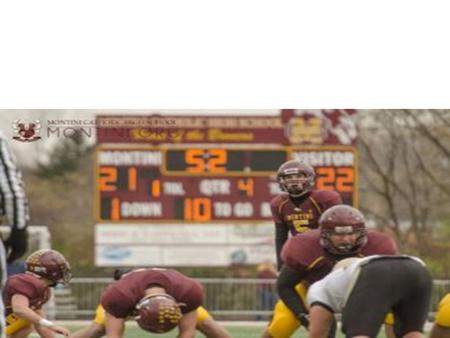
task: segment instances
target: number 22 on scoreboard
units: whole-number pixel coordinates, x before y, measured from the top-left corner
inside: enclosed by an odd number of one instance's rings
[[[350,193],[354,191],[354,181],[355,177],[353,168],[345,167],[336,168],[332,167],[320,167],[316,169],[317,176],[318,176],[316,180],[318,189],[329,190],[334,189],[339,192],[344,193],[348,192]]]

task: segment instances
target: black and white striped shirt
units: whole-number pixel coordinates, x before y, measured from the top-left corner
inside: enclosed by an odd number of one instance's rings
[[[6,216],[6,223],[12,227],[10,228],[24,229],[26,228],[29,220],[29,214],[28,203],[25,192],[21,174],[16,165],[14,156],[10,148],[6,138],[2,131],[0,131],[0,211],[1,215]]]

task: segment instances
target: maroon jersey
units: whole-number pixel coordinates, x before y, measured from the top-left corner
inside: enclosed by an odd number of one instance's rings
[[[332,269],[337,260],[336,257],[329,255],[320,244],[320,230],[313,230],[301,235],[292,237],[287,241],[282,251],[282,258],[285,264],[292,269],[298,272],[303,280],[311,284],[325,277]],[[397,248],[395,242],[385,235],[379,232],[368,232],[367,237],[367,243],[361,249],[358,255],[360,257],[378,254],[389,255],[393,255],[397,253]]]
[[[50,299],[51,293],[50,288],[44,283],[40,277],[32,273],[19,273],[8,278],[4,289],[3,294],[5,305],[6,315],[9,315],[12,311],[11,301],[13,296],[17,294],[20,294],[28,298],[30,308],[34,310],[39,309]]]
[[[320,190],[313,190],[306,195],[306,196],[298,198],[290,198],[289,194],[285,193],[281,193],[271,200],[271,210],[274,222],[275,222],[277,227],[283,227],[293,235],[304,232],[310,229],[318,228],[318,221],[322,213],[327,209],[335,205],[341,204],[343,203],[341,197],[336,191]]]
[[[134,314],[136,304],[146,295],[145,291],[153,285],[163,287],[167,293],[173,297],[177,303],[183,303],[184,305],[180,307],[182,313],[187,313],[201,306],[203,302],[203,291],[201,285],[193,279],[189,278],[174,270],[164,269],[141,269],[131,272],[125,275],[118,281],[110,285],[103,294],[101,300],[101,304],[107,312],[118,318],[125,318]]]

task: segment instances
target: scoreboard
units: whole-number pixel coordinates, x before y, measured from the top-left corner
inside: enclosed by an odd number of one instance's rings
[[[284,162],[291,159],[298,159],[312,165],[316,173],[315,188],[337,190],[346,204],[358,206],[358,159],[354,138],[338,137],[336,133],[324,133],[325,127],[339,130],[339,116],[353,117],[353,112],[325,111],[318,119],[317,114],[298,113],[292,110],[286,110],[278,117],[205,117],[183,116],[167,117],[155,116],[143,117],[103,116],[98,118],[95,175],[95,216],[99,223],[123,222],[134,223],[231,222],[258,222],[271,220],[270,200],[280,192],[276,178],[277,169]]]
[[[203,146],[202,148],[163,148],[153,147],[129,148],[101,147],[97,153],[97,181],[99,204],[98,217],[100,221],[154,221],[175,221],[202,222],[239,220],[250,221],[258,221],[270,219],[270,198],[279,191],[274,175],[279,165],[289,158],[288,152],[284,150],[250,149],[228,149],[217,147],[212,148]]]

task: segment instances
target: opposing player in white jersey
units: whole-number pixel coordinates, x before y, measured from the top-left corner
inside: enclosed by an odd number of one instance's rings
[[[309,338],[326,338],[335,313],[342,313],[342,331],[349,337],[376,337],[386,315],[392,310],[395,319],[394,328],[397,337],[416,338],[423,338],[422,330],[428,314],[431,291],[431,277],[423,262],[417,257],[402,255],[391,256],[375,255],[362,258],[349,258],[338,263],[334,271],[310,287],[307,298],[310,309],[310,315]]]

